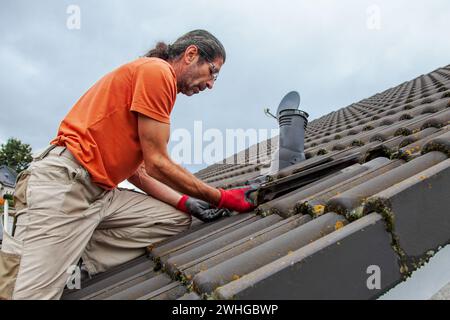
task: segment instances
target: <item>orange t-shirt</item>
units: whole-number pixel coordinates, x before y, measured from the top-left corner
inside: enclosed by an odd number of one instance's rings
[[[110,190],[114,188],[121,182],[133,175],[143,160],[143,156],[138,133],[137,112],[163,123],[170,124],[170,115],[176,99],[177,90],[176,77],[173,69],[166,61],[156,58],[140,58],[134,61],[124,65],[103,77],[82,96],[61,123],[57,136],[51,143],[67,147],[84,168],[90,173],[92,181],[103,188]]]

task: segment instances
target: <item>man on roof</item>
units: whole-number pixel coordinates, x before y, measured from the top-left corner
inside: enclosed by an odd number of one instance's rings
[[[205,30],[193,30],[169,45],[159,43],[143,57],[122,66],[106,75],[90,88],[73,107],[60,125],[57,135],[48,148],[35,158],[28,169],[19,174],[15,195],[16,213],[14,231],[4,236],[0,264],[0,299],[60,299],[70,273],[82,258],[84,267],[91,276],[145,254],[145,248],[190,228],[191,214],[204,221],[211,221],[222,216],[227,209],[243,212],[252,211],[253,205],[247,197],[249,187],[230,190],[216,189],[204,183],[170,159],[167,149],[170,131],[170,116],[178,92],[190,96],[213,87],[218,74],[226,58],[225,49],[218,39]],[[118,184],[126,179],[147,194],[117,188]]]

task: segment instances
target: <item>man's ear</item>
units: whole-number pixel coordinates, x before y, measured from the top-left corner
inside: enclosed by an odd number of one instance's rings
[[[195,61],[195,59],[199,54],[198,49],[195,45],[191,45],[187,47],[184,54],[184,61],[188,64],[190,64]]]

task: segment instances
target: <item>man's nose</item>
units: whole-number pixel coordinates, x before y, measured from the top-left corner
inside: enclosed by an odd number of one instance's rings
[[[212,89],[214,85],[214,80],[208,80],[210,81],[206,82],[206,87],[207,85],[208,89]]]

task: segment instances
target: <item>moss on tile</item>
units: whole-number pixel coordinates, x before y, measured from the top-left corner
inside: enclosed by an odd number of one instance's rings
[[[398,146],[398,148],[403,148],[412,143],[416,141],[415,140],[411,138],[405,138]]]
[[[324,211],[327,212],[334,212],[343,216],[346,217],[348,216],[348,214],[347,210],[339,205],[331,204],[327,204],[325,207]]]
[[[350,222],[357,220],[362,217],[363,217],[363,207],[361,206],[358,207],[345,214],[346,219]]]
[[[438,129],[443,127],[444,125],[442,123],[438,123],[437,121],[432,120],[428,122],[423,125],[422,124],[421,130],[423,130],[427,128],[434,127],[432,128],[436,128]]]
[[[411,160],[412,160],[412,156],[411,158],[412,152],[409,150],[404,150],[406,151],[400,150],[396,152],[392,155],[392,156],[391,160],[395,159],[399,159],[403,160],[407,162]]]
[[[312,206],[311,210],[312,214],[313,217],[317,217],[323,215],[325,211],[325,206],[320,204]]]
[[[353,140],[351,144],[351,146],[358,147],[364,146],[365,143],[363,141],[359,140]]]
[[[408,267],[407,260],[406,252],[402,249],[399,238],[395,232],[395,215],[393,211],[389,200],[382,198],[370,198],[362,205],[364,214],[367,214],[371,212],[376,212],[380,214],[383,218],[385,222],[386,230],[391,236],[392,241],[391,246],[398,256],[400,261],[400,272],[405,280],[411,273]]]
[[[177,279],[174,279],[179,281],[184,285],[192,289],[193,285],[192,284],[192,275],[187,275],[183,273],[179,273],[177,276]]]
[[[411,134],[413,132],[410,129],[406,128],[400,128],[395,131],[394,136],[401,136],[399,135],[407,136]]]
[[[296,203],[294,207],[294,211],[298,214],[310,215],[312,217],[314,216],[313,207],[306,201],[304,202],[300,202]]]
[[[443,153],[450,157],[450,150],[449,143],[445,144],[438,141],[431,141],[427,143],[422,150],[422,154],[424,154],[433,151],[438,151]]]
[[[342,221],[338,221],[336,222],[334,227],[335,231],[340,229],[344,227],[344,223]]]
[[[399,117],[399,121],[408,120],[412,119],[413,117],[409,114],[404,114]]]
[[[371,142],[376,141],[384,142],[383,141],[385,140],[383,136],[376,134],[378,135],[374,135],[370,140]]]
[[[155,257],[152,259],[154,263],[154,271],[159,271],[161,270],[163,266],[159,257]]]
[[[268,210],[266,210],[263,212],[261,214],[262,217],[266,217],[271,215],[274,214],[278,215],[282,215],[282,213],[279,209],[275,208],[271,208]]]

